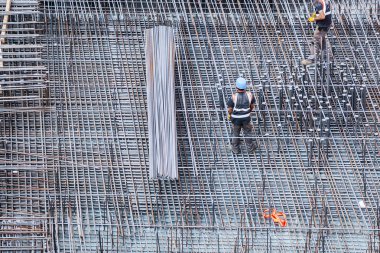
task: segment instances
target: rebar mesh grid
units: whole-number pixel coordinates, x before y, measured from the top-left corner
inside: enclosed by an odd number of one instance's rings
[[[41,178],[48,178],[45,194],[38,197],[49,212],[47,238],[53,238],[47,244],[57,252],[159,252],[163,251],[184,252],[358,252],[379,250],[379,173],[378,124],[380,3],[376,1],[334,1],[334,26],[329,35],[332,54],[331,60],[323,59],[314,67],[303,68],[299,61],[310,53],[307,41],[311,39],[313,28],[305,22],[311,8],[308,1],[246,1],[242,3],[231,1],[210,2],[162,1],[57,1],[41,1],[40,6],[45,18],[44,37],[39,37],[36,44],[47,45],[43,57],[47,66],[50,88],[48,93],[53,110],[39,114],[41,121],[32,121],[38,128],[41,143],[22,151],[40,158]],[[176,80],[179,181],[149,180],[147,115],[145,75],[144,30],[156,25],[172,25],[176,33]],[[225,103],[234,89],[234,79],[240,75],[248,78],[258,102],[253,118],[260,147],[256,155],[234,155],[229,151],[230,124],[226,119]],[[29,139],[31,123],[20,117],[13,120],[18,127],[17,136],[7,125],[2,132],[15,146],[23,135],[22,146]],[[261,217],[266,208],[276,208],[287,213],[288,227],[280,229]],[[366,207],[359,207],[362,200]]]
[[[48,184],[48,170],[46,154],[46,136],[49,131],[49,125],[45,127],[44,122],[44,112],[50,108],[44,98],[46,94],[46,75],[41,56],[43,52],[43,46],[37,43],[37,39],[41,34],[41,23],[38,10],[38,1],[14,0],[0,2],[0,20],[2,29],[0,39],[0,86],[0,130],[1,134],[0,151],[0,252],[41,252],[49,249],[51,241],[49,223],[50,216],[47,205],[50,190]]]

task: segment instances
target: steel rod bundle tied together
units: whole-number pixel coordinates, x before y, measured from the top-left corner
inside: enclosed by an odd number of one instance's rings
[[[145,30],[146,44],[146,71],[148,110],[149,144],[149,168],[150,178],[159,178],[163,177],[174,178],[178,178],[177,157],[177,142],[176,119],[174,77],[175,51],[175,45],[173,28],[165,26],[159,26]]]

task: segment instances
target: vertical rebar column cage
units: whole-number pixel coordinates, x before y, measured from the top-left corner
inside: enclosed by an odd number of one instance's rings
[[[171,178],[178,178],[177,159],[177,142],[176,119],[175,92],[174,84],[175,48],[174,33],[172,28],[167,26],[158,26],[145,31],[146,45],[145,44],[146,60],[147,103],[148,111],[149,143],[149,172],[150,178],[166,177]]]

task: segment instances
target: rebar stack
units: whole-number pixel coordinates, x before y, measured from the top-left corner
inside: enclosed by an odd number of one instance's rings
[[[146,78],[149,134],[149,172],[150,178],[156,178],[160,177],[173,179],[178,178],[177,160],[177,142],[175,96],[174,79],[175,55],[174,32],[172,28],[167,26],[157,26],[145,31]]]
[[[306,22],[312,10],[308,0],[268,1],[162,1],[120,0],[76,1],[41,0],[39,5],[44,21],[42,29],[35,38],[35,44],[44,47],[42,58],[48,72],[49,90],[37,99],[45,111],[39,111],[37,104],[25,104],[33,111],[4,113],[1,130],[4,144],[2,158],[5,164],[1,170],[1,227],[12,226],[41,232],[41,243],[33,244],[35,248],[43,245],[56,252],[365,252],[376,252],[380,249],[379,168],[379,150],[380,4],[378,0],[356,0],[334,1],[334,25],[329,34],[332,55],[323,54],[313,67],[300,66],[300,60],[309,54],[309,45],[314,27]],[[150,180],[149,173],[147,91],[145,65],[145,30],[160,25],[171,26],[176,31],[175,84],[178,151],[178,180]],[[226,101],[235,89],[234,82],[239,75],[247,78],[258,102],[252,117],[260,150],[249,155],[244,144],[241,155],[233,155],[229,147],[231,126],[226,117]],[[272,207],[287,214],[288,227],[280,228],[262,217],[263,211]],[[9,229],[1,235],[1,247],[25,245],[20,235],[13,240]],[[18,220],[6,223],[7,217],[21,218],[19,209],[38,221],[25,227],[17,224]],[[16,165],[19,173],[12,173]]]

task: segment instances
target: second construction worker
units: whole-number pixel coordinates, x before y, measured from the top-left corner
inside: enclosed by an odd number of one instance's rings
[[[306,59],[302,60],[302,65],[309,65],[315,63],[316,55],[320,55],[321,49],[326,49],[326,37],[332,23],[332,19],[331,6],[329,0],[313,0],[314,5],[315,7],[315,11],[312,15],[308,20],[310,23],[316,22],[317,27],[314,33],[313,42],[314,44],[311,49],[311,55]]]
[[[227,101],[228,111],[228,117],[231,121],[233,125],[232,136],[233,134],[232,143],[232,152],[236,154],[240,153],[240,133],[243,128],[246,143],[248,147],[248,151],[251,153],[255,151],[257,147],[256,141],[253,136],[253,126],[250,115],[254,108],[255,100],[254,95],[250,92],[246,91],[247,87],[247,81],[243,78],[238,78],[236,81],[236,93],[232,94],[231,98]]]

